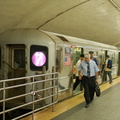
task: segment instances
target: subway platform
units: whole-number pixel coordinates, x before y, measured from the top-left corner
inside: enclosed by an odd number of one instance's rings
[[[100,97],[95,97],[93,102],[91,103],[90,107],[86,108],[85,107],[85,103],[83,95],[83,93],[80,94],[68,99],[58,103],[55,106],[55,110],[56,111],[52,112],[52,107],[50,107],[36,113],[35,114],[35,120],[120,120],[120,84],[120,77],[119,77],[115,79],[114,79],[112,84],[109,84],[109,82],[105,83],[100,86],[102,92]],[[27,117],[20,120],[32,120],[32,117],[30,116]]]

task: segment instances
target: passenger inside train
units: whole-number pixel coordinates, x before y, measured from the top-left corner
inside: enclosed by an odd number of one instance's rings
[[[80,58],[77,62],[75,67],[76,69],[75,74],[76,72],[76,77],[75,82],[73,86],[73,92],[75,90],[78,85],[79,83],[80,85],[80,92],[82,89],[82,84],[80,83],[81,81],[79,79],[78,74],[78,70],[77,70],[82,60],[84,60],[84,54],[82,54],[81,53]]]
[[[112,70],[112,61],[109,56],[108,54],[106,57],[106,60],[104,64],[104,71],[102,79],[102,82],[106,81],[107,75],[109,76],[109,82],[111,85],[112,81],[112,74],[111,76]]]
[[[95,61],[95,62],[98,67],[98,61],[94,56],[94,52],[93,51],[89,51],[90,57],[91,60]]]

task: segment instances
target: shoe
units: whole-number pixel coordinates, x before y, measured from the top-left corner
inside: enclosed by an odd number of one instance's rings
[[[87,104],[86,103],[85,108],[88,108],[90,105],[91,104]]]
[[[92,103],[94,99],[91,99],[90,103]]]
[[[112,82],[109,82],[110,85]]]

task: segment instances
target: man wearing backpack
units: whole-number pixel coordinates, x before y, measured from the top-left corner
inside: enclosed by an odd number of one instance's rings
[[[112,61],[109,57],[109,55],[106,55],[106,58],[104,70],[102,81],[103,82],[104,82],[107,76],[108,73],[109,78],[109,82],[111,85],[112,81],[112,74],[111,76],[112,70]]]

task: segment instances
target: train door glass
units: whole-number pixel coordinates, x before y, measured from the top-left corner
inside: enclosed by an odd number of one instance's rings
[[[14,77],[21,77],[25,76],[25,50],[23,49],[14,49],[13,60],[14,73]]]
[[[10,45],[9,58],[10,66],[13,66],[9,68],[9,74],[10,72],[9,77],[10,78],[24,77],[25,75],[25,46],[23,45],[18,46],[20,45],[12,45],[14,46]]]
[[[62,55],[62,48],[61,47],[57,47],[56,54],[56,72],[61,72],[62,64],[61,65],[62,61],[61,63]]]
[[[74,94],[77,94],[82,91],[82,85],[80,82],[77,86],[78,81],[79,83],[78,77],[78,73],[76,64],[77,62],[80,58],[80,54],[83,52],[81,47],[74,47],[73,60],[73,84]]]
[[[120,51],[118,54],[118,75],[120,75]]]
[[[105,61],[107,52],[106,50],[102,50],[100,55],[99,56],[99,60],[100,72],[101,78],[103,76],[104,72],[105,63],[104,65]],[[105,82],[107,79],[108,78],[105,78]]]
[[[102,51],[102,61],[105,62],[107,51],[103,50]]]
[[[7,77],[11,78],[15,78],[24,77],[26,73],[25,68],[25,45],[9,45],[9,54],[8,58],[9,64],[9,72],[8,70],[9,74],[8,74],[9,76]],[[19,95],[24,94],[25,90],[25,86],[21,86],[23,87],[15,88],[14,88],[8,91],[8,97],[13,97]],[[24,78],[23,80],[12,81],[8,83],[8,86],[17,85],[24,84],[25,82]],[[22,97],[18,99],[19,102],[24,101],[26,100],[24,99],[26,98]]]
[[[1,52],[1,46],[0,49],[0,70],[2,66],[1,65],[1,60],[2,62],[1,58],[2,52],[1,54],[2,50]],[[0,79],[2,79],[2,75],[3,75],[1,70],[0,73]],[[1,85],[0,84],[0,86],[1,86]]]
[[[1,67],[1,46],[0,48],[0,69]]]
[[[94,52],[93,57],[95,57],[98,61],[98,49],[94,49],[86,48],[84,50],[84,54],[89,54],[89,51],[93,51]]]
[[[108,50],[107,55],[109,55],[109,56],[112,61],[112,78],[116,78],[118,73],[118,67],[117,60],[115,60],[119,58],[117,57],[118,55],[117,56],[115,51],[109,51]]]
[[[115,52],[113,51],[108,51],[108,54],[111,60],[112,60],[112,64],[115,65]]]
[[[94,51],[94,56],[98,61],[98,51]]]
[[[103,64],[105,61],[106,51],[102,50],[101,52],[100,50],[99,59],[99,66],[101,70],[102,72],[103,70],[103,66],[104,68]]]
[[[82,52],[81,48],[79,47],[74,47],[73,62],[73,65],[77,65],[76,64],[80,57],[80,55]]]

